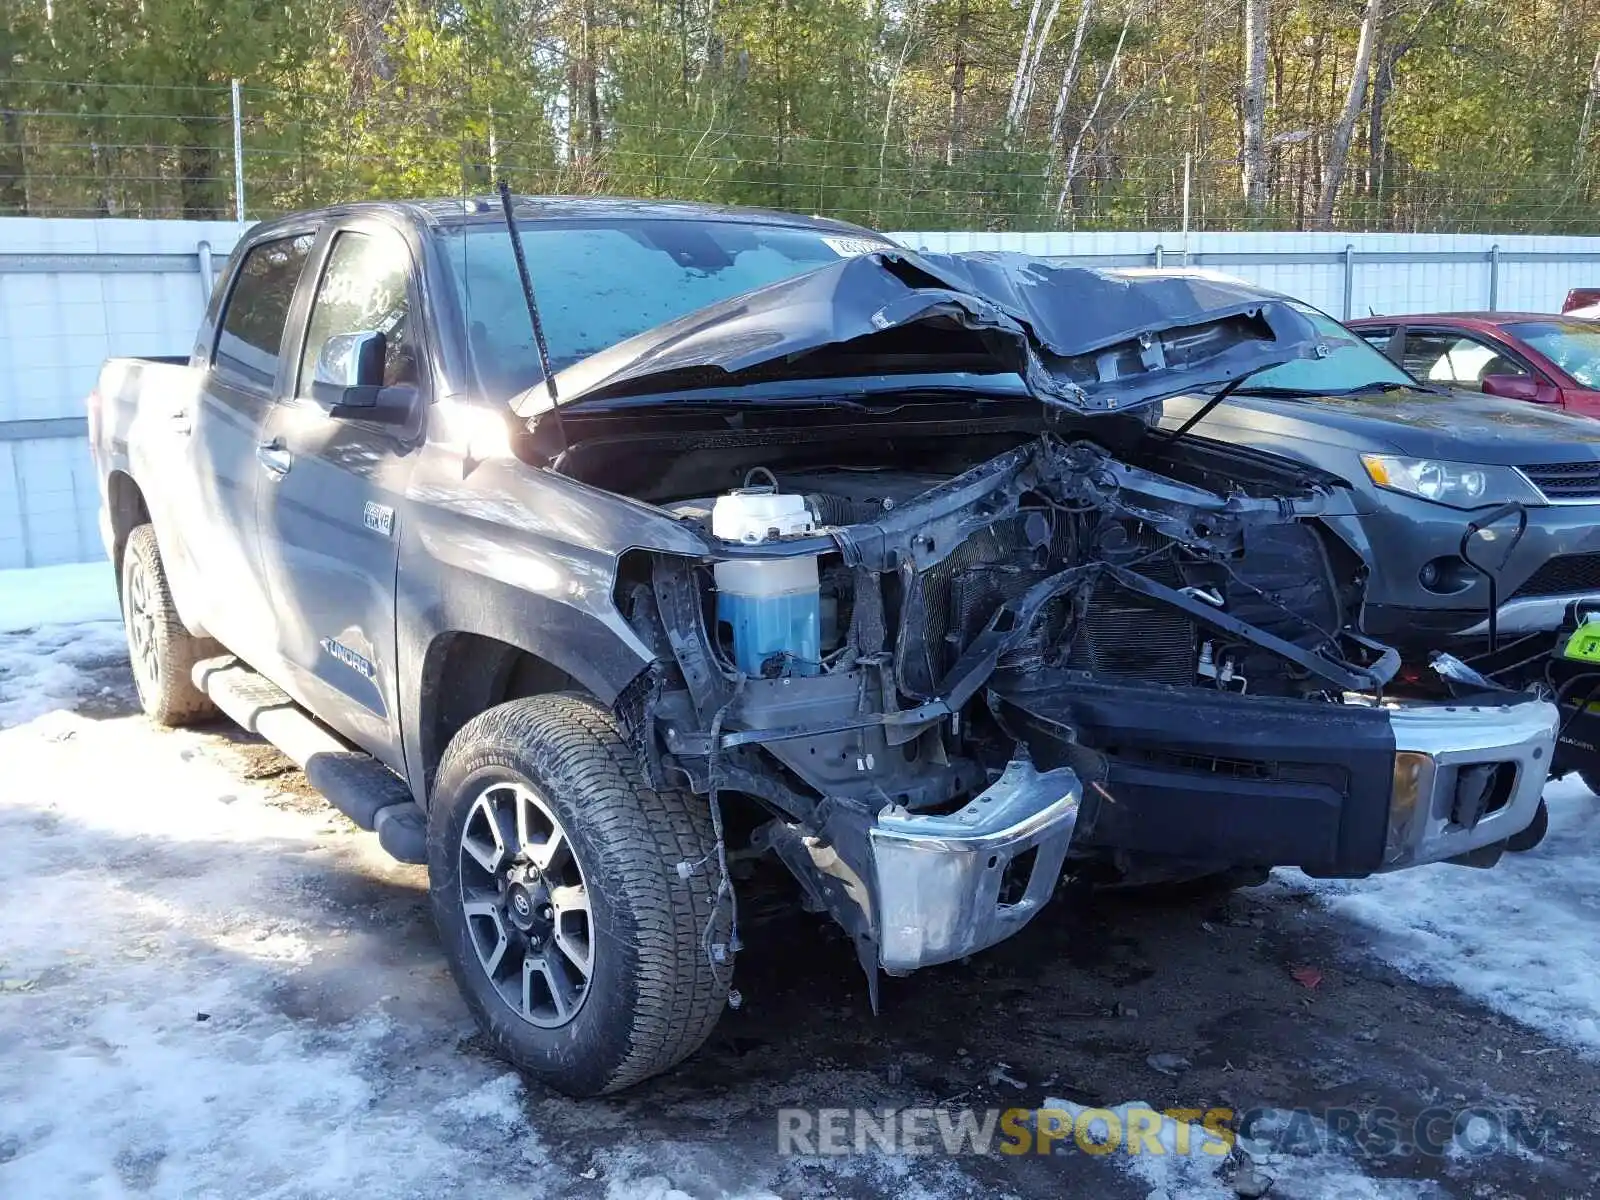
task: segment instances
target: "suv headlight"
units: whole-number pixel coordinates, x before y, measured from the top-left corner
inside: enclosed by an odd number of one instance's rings
[[[1474,508],[1516,500],[1528,504],[1543,505],[1544,499],[1522,474],[1512,467],[1461,463],[1438,460],[1364,454],[1361,461],[1371,481],[1378,486],[1453,507]]]

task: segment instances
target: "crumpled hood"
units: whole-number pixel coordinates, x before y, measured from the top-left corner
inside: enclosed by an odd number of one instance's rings
[[[896,249],[859,255],[704,308],[635,336],[557,373],[555,381],[561,407],[632,396],[765,381],[959,371],[1018,374],[1034,398],[1085,413],[1122,411],[1317,352],[1318,334],[1308,320],[1279,297],[1215,276],[1086,269],[1016,253],[918,254]],[[534,418],[552,406],[542,381],[511,401],[522,418]]]

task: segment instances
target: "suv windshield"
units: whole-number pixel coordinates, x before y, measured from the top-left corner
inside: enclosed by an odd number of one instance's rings
[[[885,241],[792,226],[716,220],[640,219],[600,223],[528,221],[519,226],[554,369],[558,371],[630,337],[727,298],[819,268],[853,254],[892,245]],[[536,384],[542,375],[508,234],[502,224],[463,224],[438,230],[467,337],[470,362],[487,396],[509,396]]]
[[[1246,393],[1259,389],[1286,390],[1311,394],[1332,394],[1385,385],[1415,386],[1415,382],[1403,370],[1357,335],[1326,314],[1295,301],[1292,306],[1310,320],[1320,336],[1320,344],[1328,350],[1327,357],[1297,360],[1254,374],[1240,390]]]
[[[1507,325],[1506,331],[1533,347],[1586,388],[1600,387],[1600,325],[1586,321],[1525,322]]]

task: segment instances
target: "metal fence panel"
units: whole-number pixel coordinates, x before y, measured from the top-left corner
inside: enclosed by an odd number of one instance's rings
[[[208,290],[201,282],[201,244],[209,245],[213,269],[220,267],[242,228],[234,222],[87,220],[15,217],[0,220],[0,569],[93,559],[100,553],[96,519],[96,490],[85,440],[83,402],[105,358],[115,355],[187,354]]]

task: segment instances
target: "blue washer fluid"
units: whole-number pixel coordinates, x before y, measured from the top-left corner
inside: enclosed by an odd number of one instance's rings
[[[811,675],[820,672],[821,644],[819,591],[813,590],[763,595],[739,594],[720,589],[717,606],[718,620],[731,626],[735,665],[745,674],[760,678],[765,664],[775,656],[784,655],[785,665],[780,674]]]
[[[791,558],[739,559],[716,563],[714,570],[718,591],[717,618],[731,627],[735,665],[748,676],[760,677],[767,662],[782,655],[780,674],[810,675],[819,673],[821,654],[821,613],[818,564],[815,556]],[[712,511],[712,531],[717,538],[754,546],[770,539],[809,533],[815,524],[802,495],[779,493],[775,487],[745,487],[719,497]]]

